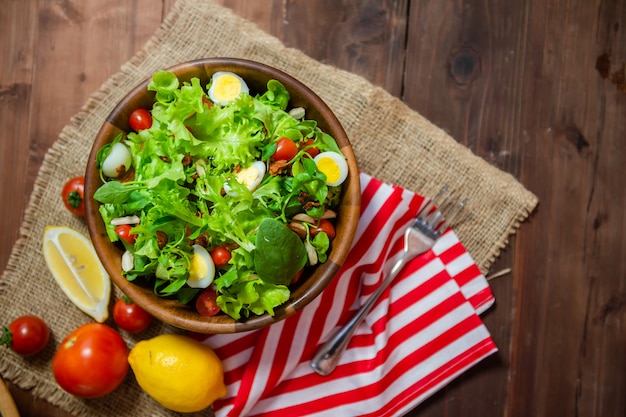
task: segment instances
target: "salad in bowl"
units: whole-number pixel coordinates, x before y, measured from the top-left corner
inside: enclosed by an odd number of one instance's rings
[[[347,255],[358,222],[359,202],[358,168],[345,133],[328,107],[308,88],[285,73],[259,63],[233,59],[207,59],[157,71],[118,105],[97,137],[88,163],[86,176],[87,222],[94,246],[112,279],[130,298],[161,320],[182,328],[207,333],[224,333],[261,327],[290,316],[317,296],[332,278]]]

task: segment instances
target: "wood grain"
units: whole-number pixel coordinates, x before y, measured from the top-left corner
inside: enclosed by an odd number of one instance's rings
[[[626,227],[624,173],[626,162],[626,5],[621,1],[550,0],[494,1],[321,0],[313,2],[288,0],[216,0],[291,46],[323,62],[357,73],[395,95],[490,163],[516,177],[540,198],[539,206],[492,268],[492,273],[510,267],[512,272],[491,282],[497,303],[483,318],[500,351],[432,397],[408,415],[433,416],[624,416],[626,412]],[[29,194],[43,157],[61,129],[95,89],[139,49],[158,26],[175,0],[56,0],[45,2],[6,0],[0,16],[0,122],[4,136],[0,142],[2,215],[0,219],[0,266],[4,268],[18,233]],[[69,416],[10,385],[22,416]]]
[[[321,62],[339,67],[360,75],[399,97],[403,86],[406,27],[406,15],[408,4],[407,0],[397,1],[388,0],[382,1],[365,0],[357,2],[353,1],[321,0],[313,2],[304,2],[281,0],[260,0],[253,3],[245,0],[218,0],[217,3],[227,6],[240,15],[256,23],[262,29],[282,40],[285,45],[299,49],[311,57]]]
[[[592,415],[624,415],[624,249],[623,166],[626,153],[621,139],[624,135],[625,96],[616,83],[624,56],[622,28],[626,17],[623,4],[579,1],[575,2],[496,2],[422,3],[411,11],[408,49],[416,52],[408,55],[407,85],[419,85],[431,79],[430,96],[407,90],[404,100],[491,163],[515,175],[540,197],[540,206],[530,221],[522,228],[510,250],[493,268],[513,267],[513,279],[500,279],[492,284],[499,304],[485,319],[489,329],[504,328],[509,322],[514,328],[503,333],[493,332],[507,372],[483,373],[441,395],[451,399],[480,395],[477,391],[465,392],[469,385],[492,386],[493,406],[474,400],[468,413],[464,401],[444,400],[430,404],[432,415],[482,415],[497,414],[513,416]],[[596,68],[597,57],[609,52],[614,65],[606,80]]]

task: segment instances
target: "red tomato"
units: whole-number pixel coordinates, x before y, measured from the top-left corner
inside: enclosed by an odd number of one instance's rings
[[[131,128],[137,132],[141,130],[148,129],[152,126],[152,117],[149,111],[145,109],[141,108],[137,108],[130,114],[129,119],[129,123]]]
[[[134,243],[137,236],[136,234],[129,233],[133,226],[126,224],[122,225],[116,226],[114,230],[117,235],[122,239],[131,245],[134,244]]]
[[[325,232],[328,236],[329,240],[333,240],[335,237],[336,233],[334,225],[329,220],[323,219],[321,219],[317,227],[313,231],[314,234],[320,232]]]
[[[291,281],[291,284],[294,284],[298,282],[302,275],[304,270],[304,269],[305,268],[301,269],[297,272],[296,273],[293,277]]]
[[[13,351],[22,356],[30,356],[40,352],[46,347],[49,339],[49,329],[45,322],[40,318],[35,316],[23,316],[16,319],[5,329],[0,339],[0,344],[4,344],[10,346]]]
[[[65,183],[62,190],[62,197],[65,207],[73,214],[77,216],[85,216],[84,195],[84,177],[74,177]]]
[[[273,160],[290,160],[295,157],[298,151],[298,148],[294,141],[285,137],[281,137],[276,143],[277,147],[272,157]]]
[[[142,308],[127,297],[122,297],[116,301],[113,311],[113,317],[116,324],[122,329],[132,333],[140,332],[148,328],[152,321],[152,316]]]
[[[106,325],[98,323],[89,323],[79,327],[64,338],[52,360],[52,372],[59,386],[72,395],[84,398],[95,398],[103,396],[115,390],[123,381],[128,371],[128,349],[124,341],[117,331]]]
[[[307,149],[306,149],[305,153],[306,152],[313,158],[319,154],[319,148],[315,147],[311,147]],[[314,139],[313,138],[309,138],[304,142],[303,147],[307,147],[313,144],[314,143]]]
[[[214,289],[208,288],[201,292],[196,300],[195,306],[198,313],[203,316],[213,316],[219,313],[221,310],[216,301],[217,295]]]
[[[221,267],[226,266],[230,260],[232,256],[230,251],[224,246],[216,246],[210,253],[211,257],[213,261],[216,266]]]

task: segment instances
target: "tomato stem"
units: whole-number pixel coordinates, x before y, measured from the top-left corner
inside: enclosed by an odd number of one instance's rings
[[[13,337],[12,338],[12,333],[8,327],[4,327],[2,335],[0,338],[0,345],[4,345],[11,346]]]
[[[67,200],[70,205],[75,208],[78,208],[81,204],[83,200],[83,199],[79,192],[75,191],[72,191],[67,194]]]

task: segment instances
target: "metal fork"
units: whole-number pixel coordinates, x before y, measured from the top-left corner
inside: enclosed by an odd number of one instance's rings
[[[319,374],[324,376],[329,374],[335,369],[349,342],[354,332],[367,315],[380,296],[410,260],[432,248],[435,242],[458,215],[466,204],[466,200],[461,201],[459,197],[454,197],[452,193],[447,193],[447,187],[445,187],[422,208],[411,225],[406,230],[404,236],[404,248],[402,256],[393,266],[388,276],[384,278],[381,284],[346,325],[336,331],[332,336],[317,352],[311,362],[311,367]]]

